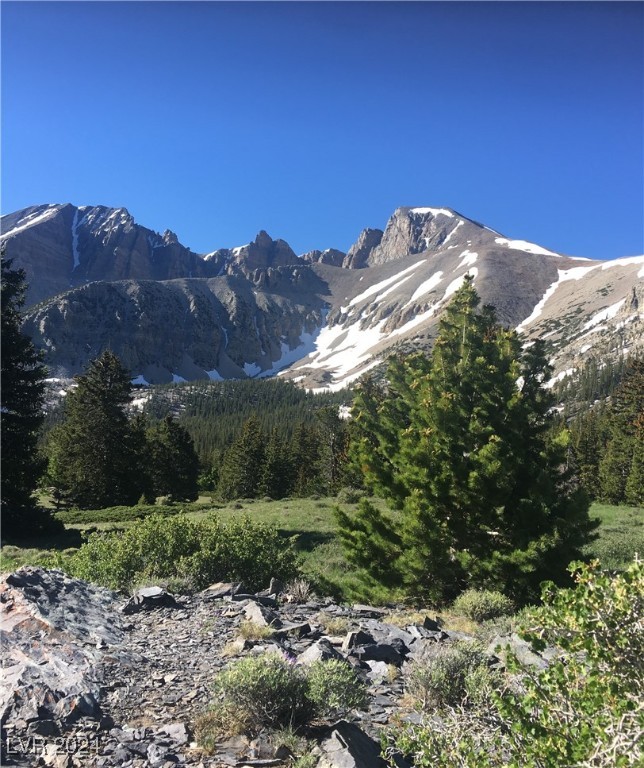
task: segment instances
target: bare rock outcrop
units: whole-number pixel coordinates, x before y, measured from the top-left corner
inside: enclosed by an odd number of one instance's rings
[[[0,714],[3,724],[26,729],[33,723],[49,721],[49,730],[58,733],[62,724],[67,724],[82,716],[100,718],[99,700],[101,683],[98,667],[105,654],[122,645],[124,634],[121,616],[114,593],[67,576],[60,571],[25,566],[14,573],[5,576],[0,584],[0,630],[4,662],[0,687]]]

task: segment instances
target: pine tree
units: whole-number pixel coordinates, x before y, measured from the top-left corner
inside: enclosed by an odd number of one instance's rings
[[[229,500],[240,498],[255,498],[258,492],[265,453],[266,437],[260,427],[256,417],[251,417],[244,423],[241,433],[225,453],[219,478],[218,492],[222,499]]]
[[[177,501],[195,501],[198,496],[199,461],[195,451],[193,442],[185,428],[169,415],[161,423],[148,431],[147,439],[150,456],[150,470],[154,495],[168,496]]]
[[[43,419],[44,382],[46,371],[41,357],[28,337],[21,333],[21,310],[24,305],[26,288],[24,270],[12,270],[12,262],[1,257],[1,342],[2,346],[0,391],[1,457],[1,500],[3,537],[14,537],[23,533],[34,533],[34,522],[46,523],[46,518],[36,510],[33,495],[43,468],[37,452],[38,431]]]
[[[540,580],[565,578],[565,566],[576,557],[591,531],[587,500],[565,470],[565,443],[546,441],[552,399],[542,385],[549,371],[542,347],[538,343],[523,353],[516,333],[498,326],[492,307],[479,308],[479,298],[468,279],[447,308],[431,358],[419,354],[391,362],[387,389],[369,383],[358,392],[353,409],[358,436],[354,449],[369,487],[386,499],[399,514],[390,522],[379,520],[375,508],[359,519],[365,542],[370,525],[378,542],[389,527],[399,538],[387,555],[400,551],[395,563],[374,563],[368,568],[375,577],[379,569],[392,583],[401,582],[408,591],[435,601],[449,599],[467,586],[500,589],[522,602],[537,595]],[[364,565],[367,561],[348,519],[340,517],[340,532],[355,563]]]
[[[304,422],[300,422],[296,427],[292,439],[290,460],[293,467],[294,476],[293,493],[298,496],[305,497],[322,492],[322,482],[320,476],[320,443],[316,428]]]
[[[257,493],[262,496],[267,496],[273,499],[281,499],[288,495],[292,492],[294,480],[292,463],[287,444],[279,430],[273,429],[267,442],[261,470],[261,477]]]
[[[130,401],[130,375],[111,351],[105,351],[95,360],[91,362],[85,374],[76,378],[77,387],[68,393],[65,404],[64,422],[52,431],[49,442],[49,477],[59,499],[74,506],[90,509],[122,504],[135,504],[146,489],[146,473],[140,465],[140,449],[136,432],[132,430],[125,408]]]
[[[634,358],[628,360],[620,383],[614,392],[611,405],[608,412],[608,427],[610,435],[605,451],[599,464],[599,494],[602,499],[617,504],[622,503],[628,499],[636,499],[644,493],[640,486],[641,478],[642,452],[644,425],[644,358]]]

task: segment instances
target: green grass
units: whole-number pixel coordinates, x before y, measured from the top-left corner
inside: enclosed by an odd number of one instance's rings
[[[640,507],[616,506],[599,503],[595,503],[591,506],[590,513],[591,517],[599,518],[598,538],[584,549],[584,554],[599,559],[603,567],[613,570],[622,570],[632,561],[635,555],[644,556],[644,509]]]
[[[9,571],[25,564],[43,565],[52,554],[81,545],[82,535],[95,530],[122,530],[141,517],[152,512],[169,516],[183,512],[193,519],[203,520],[216,515],[223,521],[250,515],[253,519],[274,525],[285,538],[294,537],[297,549],[301,556],[303,577],[310,581],[318,592],[338,598],[368,600],[375,602],[395,601],[397,597],[374,586],[365,588],[348,562],[336,537],[333,509],[337,502],[336,498],[267,500],[247,500],[221,505],[204,496],[194,503],[162,506],[118,507],[102,510],[57,512],[56,516],[66,524],[66,534],[49,541],[26,541],[23,546],[4,546],[1,551],[0,570]],[[644,556],[644,509],[594,503],[589,514],[601,520],[597,540],[586,547],[585,554],[599,559],[607,569],[623,569],[636,553]],[[356,506],[343,504],[343,508],[350,509]]]

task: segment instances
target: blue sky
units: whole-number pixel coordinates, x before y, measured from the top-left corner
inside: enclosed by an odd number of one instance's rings
[[[364,227],[382,227],[397,206],[448,206],[511,237],[527,239],[560,252],[599,259],[644,253],[643,76],[644,4],[614,2],[450,2],[13,2],[2,0],[2,213],[43,202],[125,206],[141,224],[157,230],[172,229],[184,244],[199,252],[246,243],[261,229],[287,240],[297,253],[334,246],[346,251]]]

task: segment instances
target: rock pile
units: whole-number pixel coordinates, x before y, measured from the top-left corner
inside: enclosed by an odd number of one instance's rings
[[[370,606],[342,606],[330,600],[313,599],[303,604],[289,603],[274,594],[246,594],[241,584],[218,584],[197,595],[173,597],[159,588],[146,588],[129,599],[66,576],[62,572],[26,567],[4,578],[0,586],[5,670],[0,689],[3,734],[3,765],[128,767],[215,766],[288,765],[263,734],[252,742],[240,736],[219,744],[215,755],[204,755],[195,742],[193,727],[212,699],[211,682],[216,672],[231,661],[244,655],[279,651],[305,665],[319,659],[342,658],[353,665],[369,686],[369,710],[355,713],[352,723],[340,723],[319,733],[317,752],[324,768],[377,768],[377,733],[396,714],[412,719],[418,716],[401,708],[402,686],[401,668],[455,638],[427,616],[423,626],[398,627],[383,621],[384,611]],[[270,636],[255,640],[240,637],[240,625],[249,623],[270,628]]]

